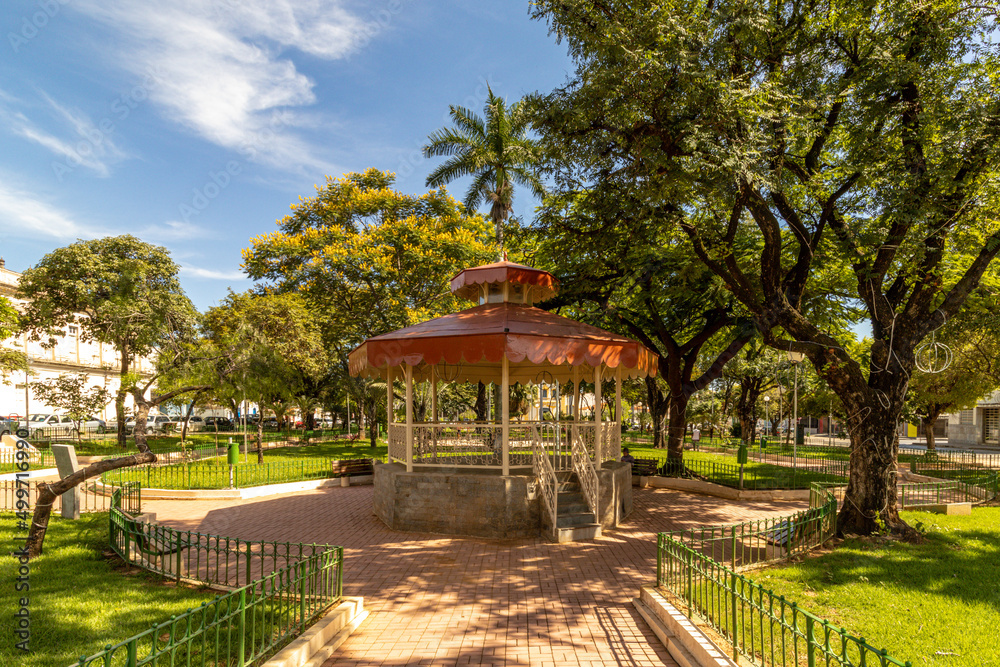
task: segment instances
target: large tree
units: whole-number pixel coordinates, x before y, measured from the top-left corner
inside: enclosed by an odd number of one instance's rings
[[[22,351],[0,345],[0,381],[7,382],[8,375],[11,371],[20,370],[25,370],[27,366],[26,358]],[[19,320],[17,311],[7,298],[0,296],[0,342],[12,337],[19,327]]]
[[[29,300],[25,311],[30,335],[50,341],[68,323],[76,323],[88,337],[108,343],[118,341],[123,344],[121,386],[119,397],[119,430],[123,427],[123,392],[131,395],[134,405],[135,426],[133,432],[137,453],[106,459],[92,463],[56,482],[38,482],[38,495],[26,545],[30,558],[41,554],[52,507],[56,497],[90,479],[110,470],[156,462],[157,457],[147,446],[145,428],[150,410],[184,394],[209,389],[204,385],[194,384],[176,387],[164,392],[152,393],[158,379],[180,365],[202,362],[192,356],[196,313],[177,283],[177,268],[165,249],[146,244],[130,236],[82,241],[47,254],[36,267],[25,272],[21,284],[21,295]],[[128,369],[134,355],[155,353],[156,368],[152,373],[141,375]],[[122,275],[114,277],[108,267],[117,267]]]
[[[165,248],[145,243],[129,234],[77,242],[51,252],[21,276],[17,296],[27,301],[22,319],[23,329],[32,340],[40,340],[45,345],[54,345],[70,324],[79,326],[82,340],[91,340],[112,346],[119,357],[119,371],[123,380],[116,397],[116,412],[118,427],[118,443],[121,449],[126,449],[125,416],[125,400],[129,390],[124,379],[131,373],[137,358],[152,355],[174,333],[191,325],[196,313],[180,286],[177,276],[178,269]]]
[[[558,299],[545,306],[576,303],[575,315],[635,338],[659,354],[658,379],[646,379],[647,399],[651,414],[655,447],[666,447],[670,459],[681,460],[687,423],[687,406],[692,396],[720,376],[724,366],[753,336],[753,325],[737,316],[738,305],[719,280],[695,258],[678,231],[663,225],[658,211],[623,190],[599,187],[548,199],[542,213],[537,243],[539,256],[558,273],[564,286]]]
[[[205,318],[205,329],[214,345],[226,353],[218,358],[225,364],[219,368],[214,383],[216,387],[230,386],[260,406],[279,413],[284,405],[306,396],[316,401],[320,399],[317,389],[329,371],[329,364],[318,321],[303,296],[297,293],[258,294],[250,293],[230,293],[220,306],[210,309]],[[262,442],[263,419],[257,421],[257,445],[258,463],[263,463]]]
[[[101,386],[91,384],[87,373],[62,374],[54,378],[29,384],[37,400],[64,411],[74,422],[78,443],[82,437],[81,422],[102,411],[111,399],[111,393]]]
[[[270,292],[300,292],[321,325],[324,347],[330,356],[331,377],[342,384],[364,412],[373,446],[385,393],[371,389],[371,381],[348,376],[347,354],[365,339],[460,309],[462,303],[449,292],[449,280],[461,269],[488,261],[495,253],[486,221],[469,213],[444,190],[434,190],[419,196],[394,191],[395,176],[373,169],[329,179],[316,195],[293,206],[293,213],[278,222],[279,231],[256,238],[244,252],[244,270]]]
[[[527,188],[536,196],[541,197],[545,191],[536,171],[540,160],[540,147],[537,141],[529,136],[530,118],[524,101],[520,100],[509,106],[489,88],[487,101],[484,107],[485,120],[467,108],[450,106],[448,111],[455,126],[438,130],[428,137],[429,142],[423,149],[425,157],[448,156],[448,160],[431,172],[425,184],[429,187],[441,187],[459,178],[472,176],[472,180],[464,201],[467,211],[474,212],[484,203],[490,204],[490,217],[495,226],[497,243],[502,250],[505,246],[504,226],[512,211],[515,184]]]
[[[869,0],[675,2],[539,0],[536,10],[568,44],[578,66],[575,80],[546,98],[548,129],[603,150],[605,170],[594,177],[641,183],[649,200],[677,203],[675,221],[686,231],[697,254],[753,315],[768,344],[804,353],[845,405],[852,444],[849,485],[838,525],[840,532],[913,534],[897,513],[895,476],[898,447],[896,428],[914,365],[914,350],[928,333],[956,314],[1000,249],[997,164],[1000,157],[1000,94],[995,7],[957,1],[928,3]],[[860,303],[872,328],[871,356],[864,367],[837,335],[826,330],[809,313],[817,299]],[[835,291],[819,277],[837,268],[854,282],[849,292]]]

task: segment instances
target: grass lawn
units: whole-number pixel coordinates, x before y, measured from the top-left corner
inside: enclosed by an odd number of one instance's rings
[[[746,463],[744,470],[744,488],[751,489],[791,488],[808,488],[811,482],[837,482],[846,481],[842,477],[802,468],[755,462]],[[684,463],[697,473],[716,483],[734,488],[738,486],[738,463],[735,455],[706,452],[684,451]],[[634,458],[645,458],[666,459],[666,450],[635,446],[630,448],[630,452]],[[714,467],[710,464],[716,464],[723,467]]]
[[[377,448],[371,448],[367,439],[352,441],[343,439],[334,441],[326,442],[303,446],[281,448],[264,451],[265,462],[269,461],[292,460],[303,458],[347,459],[352,458],[369,458],[384,459],[387,454],[387,441],[379,439]],[[250,454],[254,454],[252,447]]]
[[[976,508],[971,516],[947,516],[917,512],[902,512],[905,521],[927,532],[924,545],[898,543],[878,544],[861,540],[848,540],[833,551],[798,563],[760,571],[750,576],[763,586],[796,602],[800,606],[878,647],[885,647],[895,658],[922,666],[975,667],[1000,664],[1000,645],[997,638],[1000,625],[1000,508]]]
[[[108,514],[85,514],[78,522],[53,517],[48,529],[44,554],[31,562],[30,585],[31,653],[25,654],[15,648],[15,639],[11,632],[11,613],[18,608],[15,601],[25,593],[15,593],[13,584],[17,564],[6,547],[0,557],[0,609],[5,610],[5,631],[0,636],[0,665],[28,667],[65,667],[76,662],[81,654],[89,655],[109,644],[114,644],[188,609],[213,599],[217,593],[208,589],[177,587],[136,568],[124,571],[116,557],[109,560],[102,555],[108,548]],[[0,529],[10,545],[15,534],[15,521],[12,514],[0,514]]]

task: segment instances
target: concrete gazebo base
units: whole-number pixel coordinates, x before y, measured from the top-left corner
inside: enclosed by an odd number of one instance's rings
[[[425,532],[499,539],[535,537],[551,533],[551,522],[545,513],[531,468],[512,468],[510,475],[502,475],[499,470],[459,468],[436,466],[414,466],[414,472],[407,473],[404,464],[392,463],[375,466],[374,483],[374,508],[376,516],[391,529],[408,532]],[[598,519],[603,529],[614,528],[632,512],[631,465],[608,461],[598,470],[600,497]]]

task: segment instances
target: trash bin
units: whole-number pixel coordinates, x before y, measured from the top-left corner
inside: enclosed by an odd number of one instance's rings
[[[760,440],[760,446],[761,450],[766,449],[767,443],[766,437],[761,435]]]
[[[233,442],[231,438],[228,447],[228,464],[234,465],[239,463],[239,446],[238,442]]]

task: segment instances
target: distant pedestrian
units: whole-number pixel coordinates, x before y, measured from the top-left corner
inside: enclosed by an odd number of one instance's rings
[[[622,449],[623,454],[621,458],[621,462],[633,463],[635,459],[631,455],[628,447]]]
[[[699,447],[701,435],[700,429],[696,426],[692,430],[692,445],[694,450],[697,451]]]

